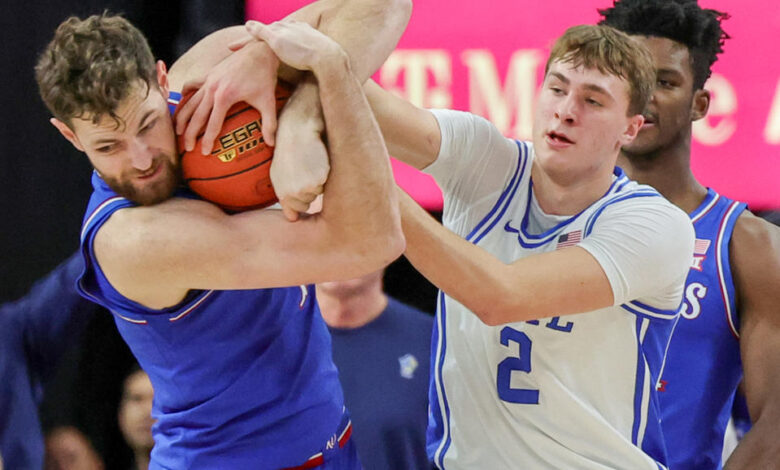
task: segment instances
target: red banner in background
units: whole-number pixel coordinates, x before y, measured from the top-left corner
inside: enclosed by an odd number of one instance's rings
[[[530,139],[534,102],[551,42],[570,26],[599,20],[596,9],[611,6],[611,0],[558,0],[550,2],[519,2],[515,0],[492,0],[488,2],[469,0],[424,0],[416,2],[410,23],[396,50],[374,77],[381,86],[396,92],[418,105],[466,110],[489,118],[507,137]],[[731,35],[707,85],[713,96],[708,116],[695,124],[692,163],[694,173],[701,182],[730,197],[748,202],[755,209],[780,208],[780,57],[775,46],[780,24],[780,2],[743,2],[736,0],[701,0],[703,7],[729,12],[732,18],[724,22],[724,29]],[[422,204],[430,209],[441,209],[441,194],[429,177],[394,161],[397,180]],[[276,20],[310,2],[303,0],[247,1],[247,17],[266,22]]]

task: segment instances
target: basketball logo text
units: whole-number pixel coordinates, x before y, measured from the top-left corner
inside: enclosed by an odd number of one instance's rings
[[[222,162],[229,162],[241,156],[246,152],[258,146],[263,140],[260,127],[260,119],[250,122],[222,136],[218,139],[219,145],[212,153],[212,155],[217,155]]]

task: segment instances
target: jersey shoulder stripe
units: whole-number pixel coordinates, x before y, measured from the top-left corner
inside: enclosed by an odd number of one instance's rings
[[[518,159],[514,174],[492,209],[477,225],[465,239],[475,244],[491,231],[506,211],[515,195],[518,188],[525,175],[528,161],[529,144],[521,141],[516,141],[518,148]]]

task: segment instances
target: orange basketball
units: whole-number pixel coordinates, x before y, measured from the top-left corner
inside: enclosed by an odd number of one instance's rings
[[[209,155],[202,155],[200,148],[202,133],[197,138],[193,151],[180,153],[183,176],[184,180],[193,191],[204,199],[214,203],[226,210],[236,212],[264,207],[278,201],[270,180],[270,169],[274,148],[266,145],[261,132],[261,117],[258,111],[243,101],[232,106],[227,113],[222,127],[214,143],[214,147]],[[280,84],[276,90],[276,108],[278,113],[290,96],[290,89]],[[181,101],[180,108],[192,94],[188,94]],[[183,148],[183,136],[179,136],[179,147]]]

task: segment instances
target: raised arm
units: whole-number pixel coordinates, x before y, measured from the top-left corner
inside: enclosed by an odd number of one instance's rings
[[[216,207],[201,201],[174,199],[156,206],[127,209],[116,212],[97,233],[94,244],[97,257],[112,284],[127,297],[153,308],[167,307],[180,301],[189,289],[245,289],[296,285],[356,277],[380,268],[401,254],[404,248],[395,190],[386,149],[362,91],[361,82],[351,73],[346,54],[332,41],[302,23],[266,27],[270,45],[290,63],[312,71],[320,88],[320,100],[327,130],[327,139],[333,170],[324,194],[324,210],[295,224],[288,223],[278,211],[260,210],[228,216]],[[311,49],[304,59],[296,61],[294,51]],[[310,80],[300,86],[313,86]]]
[[[441,131],[435,117],[430,111],[420,108],[397,96],[383,89],[372,80],[368,80],[364,88],[368,99],[381,130],[390,154],[394,157],[418,169],[426,168],[437,159],[442,139]]]
[[[775,468],[780,460],[780,441],[776,435],[780,420],[780,289],[780,229],[749,213],[745,213],[737,221],[730,245],[731,264],[738,293],[738,309],[740,317],[740,344],[744,376],[744,387],[753,426],[740,442],[724,467],[729,470],[764,468]]]
[[[309,143],[298,138],[292,130],[274,138],[275,123],[271,112],[275,82],[275,68],[249,69],[250,74],[244,74],[228,59],[210,72],[201,89],[177,115],[177,132],[184,135],[185,148],[194,148],[195,137],[205,125],[205,130],[201,142],[203,153],[209,152],[228,108],[237,101],[245,101],[258,108],[263,116],[262,131],[267,142],[277,147],[271,170],[271,180],[285,212],[294,220],[295,208],[306,207],[320,190],[328,176],[329,167],[326,154],[304,160],[295,151],[303,147],[317,147],[317,142]],[[377,69],[393,49],[405,27],[411,12],[411,0],[322,0],[304,7],[287,18],[305,22],[321,30],[339,43],[349,56],[353,72],[361,83]],[[287,105],[284,112],[291,127],[296,128],[296,124],[312,118],[298,111],[297,105],[304,109],[317,100],[317,92],[311,92]],[[261,42],[251,41],[237,51],[266,58],[264,63],[269,63],[269,49]],[[211,47],[225,48],[228,44],[211,41]],[[295,77],[285,76],[289,81]]]

